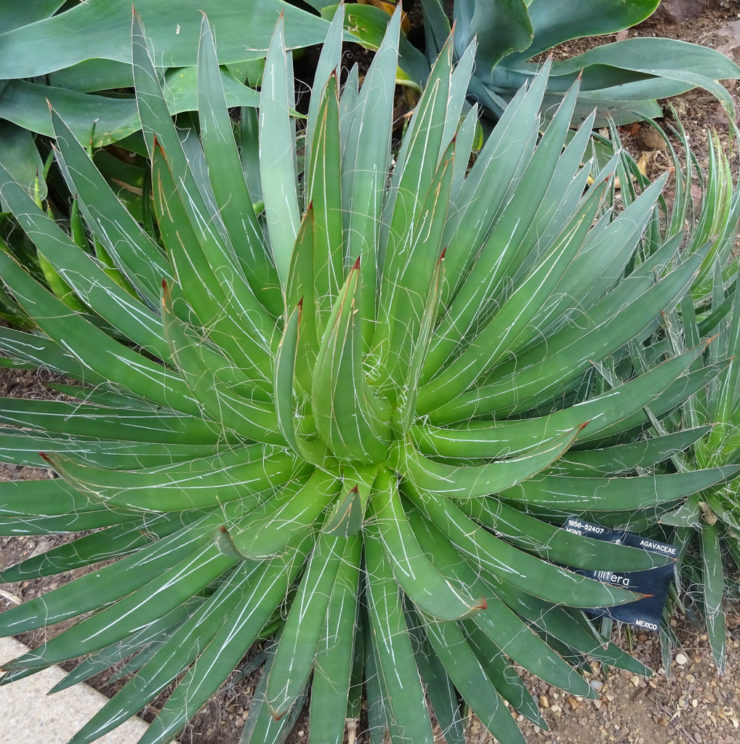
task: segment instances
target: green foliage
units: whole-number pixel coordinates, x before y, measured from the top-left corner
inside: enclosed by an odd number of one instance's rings
[[[455,51],[459,59],[474,40],[478,43],[475,52],[475,73],[470,82],[469,95],[498,118],[519,88],[535,76],[539,66],[531,62],[532,58],[563,42],[577,38],[618,32],[642,21],[656,9],[659,0],[592,0],[586,4],[564,0],[455,0],[453,10],[455,29]],[[576,80],[580,78],[580,95],[573,119],[581,121],[596,107],[599,112],[598,126],[602,125],[608,116],[623,124],[645,118],[662,116],[656,99],[676,95],[699,86],[713,93],[734,116],[734,105],[731,97],[719,80],[740,78],[740,68],[724,55],[709,48],[665,38],[632,38],[597,47],[577,56],[553,63],[543,105],[545,111],[553,111]],[[426,57],[431,61],[436,57],[450,31],[450,22],[445,14],[441,0],[421,0],[424,16]],[[384,13],[376,7],[351,4],[348,8],[348,28],[373,48],[385,23]],[[413,81],[421,82],[426,78],[423,56],[414,48],[403,47],[400,64]]]
[[[121,661],[132,678],[71,741],[92,742],[177,682],[142,743],[168,742],[212,695],[258,639],[273,639],[243,737],[244,742],[283,741],[310,689],[309,742],[342,742],[346,717],[357,717],[364,696],[375,741],[388,729],[394,741],[433,742],[425,691],[450,741],[461,741],[466,702],[500,741],[523,741],[504,700],[542,726],[537,706],[514,669],[517,664],[577,696],[594,695],[578,669],[587,656],[640,674],[649,671],[596,633],[581,609],[632,602],[635,594],[585,578],[569,569],[636,570],[666,561],[659,556],[570,534],[558,527],[571,512],[612,523],[653,522],[685,499],[734,476],[740,465],[713,462],[685,474],[662,464],[707,432],[701,428],[665,437],[650,430],[726,368],[722,356],[705,358],[704,330],[677,354],[659,332],[664,317],[682,307],[712,248],[682,250],[682,234],[654,239],[662,179],[620,210],[612,204],[619,155],[600,168],[589,152],[593,117],[569,134],[579,90],[570,90],[540,139],[547,69],[516,95],[471,167],[477,109],[462,117],[470,66],[452,64],[452,40],[444,47],[397,147],[391,136],[401,13],[395,14],[361,87],[356,70],[339,86],[343,17],[337,13],[324,45],[304,130],[296,131],[291,63],[280,20],[267,51],[252,158],[236,148],[211,27],[203,20],[198,59],[199,125],[175,127],[147,41],[135,19],[131,56],[139,112],[150,164],[156,229],[137,219],[115,195],[62,116],[52,112],[57,161],[78,206],[84,229],[68,231],[39,207],[2,168],[0,197],[80,307],[62,301],[7,252],[0,252],[2,282],[34,330],[0,329],[0,348],[12,365],[52,369],[77,381],[61,388],[76,401],[1,400],[0,457],[10,463],[50,467],[59,478],[0,483],[0,531],[10,535],[95,531],[3,571],[2,580],[23,580],[107,561],[89,574],[0,615],[0,632],[17,633],[76,618],[68,629],[5,666],[4,684],[63,660],[81,657],[74,682]],[[598,372],[622,361],[632,347],[640,348],[645,368],[612,383]],[[735,214],[713,215],[725,232]],[[259,183],[261,208],[256,208],[251,183]]]
[[[97,147],[121,140],[141,129],[133,90],[130,36],[132,3],[107,0],[65,3],[58,0],[28,3],[6,2],[0,10],[0,115],[4,128],[12,128],[13,151],[3,148],[0,161],[20,182],[30,185],[41,170],[36,168],[37,149],[27,132],[53,136],[49,104],[61,115],[80,141]],[[252,65],[264,58],[276,19],[283,13],[290,49],[323,42],[328,22],[280,0],[184,0],[175,4],[161,0],[136,0],[136,9],[146,20],[146,34],[156,49],[155,65],[164,75],[163,90],[171,113],[196,110],[196,57],[202,12],[207,13],[218,35],[219,75],[229,107],[256,107],[259,93],[244,84]],[[10,141],[8,133],[3,131],[3,141]]]
[[[677,472],[689,473],[698,469],[737,464],[740,460],[740,317],[736,224],[740,216],[740,195],[733,187],[730,165],[717,140],[710,138],[708,143],[709,163],[708,178],[702,183],[703,203],[697,218],[697,229],[687,250],[696,251],[708,244],[709,249],[690,293],[665,319],[662,335],[673,353],[682,353],[704,335],[714,338],[702,357],[704,364],[727,360],[717,377],[663,421],[653,421],[653,428],[659,435],[688,426],[707,426],[707,432],[686,450],[671,456]],[[691,496],[677,508],[662,516],[661,523],[675,527],[674,541],[682,548],[682,570],[690,583],[699,556],[698,580],[708,634],[718,668],[724,671],[726,646],[723,598],[732,591],[726,573],[734,573],[740,565],[740,479],[728,479]],[[690,194],[690,173],[678,178],[676,203],[666,222],[666,234],[686,221],[692,201]],[[687,139],[679,132],[688,162],[693,158]],[[637,367],[646,364],[640,353],[634,356]]]

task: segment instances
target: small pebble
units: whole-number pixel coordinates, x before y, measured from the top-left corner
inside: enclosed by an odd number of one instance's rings
[[[688,662],[688,658],[682,653],[678,653],[675,658],[675,660],[677,664],[682,666],[686,664]]]
[[[592,689],[596,691],[600,690],[603,686],[604,683],[600,680],[593,679],[595,680],[589,680],[589,685]]]

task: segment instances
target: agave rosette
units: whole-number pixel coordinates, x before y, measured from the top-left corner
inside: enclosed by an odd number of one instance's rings
[[[584,161],[592,121],[567,136],[577,90],[568,95],[541,138],[538,117],[547,71],[517,95],[470,169],[477,110],[463,111],[474,50],[452,69],[450,45],[442,52],[397,149],[390,146],[400,16],[397,12],[361,86],[356,67],[339,86],[342,26],[340,9],[323,47],[301,143],[296,141],[291,63],[279,23],[267,57],[259,110],[259,171],[235,146],[209,25],[204,20],[199,57],[199,129],[174,127],[138,20],[133,31],[134,79],[150,159],[157,234],[148,234],[118,200],[62,120],[54,114],[58,163],[79,205],[90,243],[102,245],[113,267],[91,258],[2,171],[1,198],[84,309],[70,309],[6,253],[0,253],[0,270],[8,291],[38,329],[33,333],[0,328],[0,346],[11,365],[52,369],[79,382],[60,388],[76,401],[2,400],[0,454],[8,462],[51,467],[60,478],[2,484],[0,526],[9,535],[95,531],[3,571],[3,581],[18,581],[109,560],[102,568],[0,615],[0,630],[7,635],[80,617],[62,633],[6,665],[5,684],[65,659],[83,657],[65,685],[120,662],[133,677],[72,740],[92,742],[179,680],[141,742],[168,742],[220,686],[257,639],[274,638],[243,741],[281,741],[310,690],[310,742],[340,742],[364,695],[374,742],[389,728],[394,741],[433,742],[426,695],[449,742],[463,742],[464,700],[502,742],[524,741],[504,701],[543,726],[536,704],[513,669],[514,662],[577,696],[595,695],[575,668],[587,655],[641,673],[646,668],[596,634],[580,609],[634,601],[636,595],[586,578],[566,568],[632,570],[663,563],[659,556],[570,534],[557,526],[571,512],[617,521],[636,511],[647,518],[736,471],[734,466],[635,475],[697,441],[706,428],[636,439],[652,420],[672,411],[717,373],[719,364],[702,364],[703,342],[677,355],[657,353],[646,371],[613,388],[592,378],[593,364],[650,335],[691,286],[703,254],[679,255],[680,238],[666,241],[644,263],[632,263],[664,181],[654,184],[619,216],[605,207],[616,160],[600,172]]]

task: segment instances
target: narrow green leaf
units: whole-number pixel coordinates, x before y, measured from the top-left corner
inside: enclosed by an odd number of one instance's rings
[[[553,506],[566,511],[630,511],[653,507],[679,499],[727,479],[740,472],[740,465],[734,465],[687,472],[607,479],[597,477],[585,478],[554,475],[533,478],[525,483],[500,492],[503,498],[532,506]]]
[[[230,535],[237,550],[246,557],[261,559],[281,555],[285,550],[287,545],[309,529],[338,490],[339,486],[335,477],[316,468],[307,481],[292,482],[285,486],[251,513],[248,520]]]
[[[565,602],[580,607],[601,607],[622,604],[639,599],[640,595],[611,587],[592,580],[536,558],[499,539],[466,517],[463,512],[446,499],[428,493],[421,495],[415,492],[407,485],[404,489],[411,499],[447,538],[453,541],[458,550],[486,574],[494,577],[496,582],[501,581],[533,595],[554,602]]]
[[[189,392],[180,378],[161,365],[119,343],[78,314],[72,311],[38,284],[11,258],[0,250],[0,270],[3,280],[12,291],[17,300],[46,334],[59,342],[84,366],[89,368],[96,374],[166,407],[197,415],[198,409]]]
[[[362,547],[362,541],[357,534],[347,539],[338,568],[316,654],[311,689],[309,744],[342,744],[345,730],[345,718],[349,716],[348,701],[357,630],[357,597]]]
[[[409,480],[418,488],[426,493],[442,494],[464,499],[486,496],[500,492],[530,478],[550,465],[570,447],[582,427],[576,427],[551,440],[540,447],[521,455],[481,465],[471,466],[440,463],[423,456],[411,448],[406,449],[405,459]]]
[[[253,387],[240,369],[198,337],[178,318],[172,294],[167,285],[163,283],[162,313],[165,332],[174,364],[208,418],[250,439],[281,445],[285,441],[278,427],[277,415],[274,406],[270,403],[254,400]]]
[[[722,607],[724,590],[724,577],[723,562],[718,530],[716,525],[705,522],[701,526],[702,563],[704,586],[704,612],[707,624],[707,629],[714,658],[720,673],[724,672],[726,660],[726,634],[725,615]]]
[[[524,737],[477,658],[471,649],[457,624],[425,621],[424,628],[431,645],[437,655],[441,660],[451,679],[466,701],[491,733],[500,741],[524,744]]]
[[[276,270],[257,219],[241,166],[225,99],[214,39],[207,17],[203,16],[200,38],[198,61],[198,105],[201,136],[212,188],[227,233],[234,238],[242,237],[234,247],[239,265],[254,292],[269,311],[276,315],[282,313],[283,301]]]
[[[208,600],[203,602],[181,623],[148,661],[139,669],[137,674],[80,729],[72,740],[73,744],[88,744],[129,718],[156,696],[170,682],[193,662],[221,628],[226,625],[242,603],[250,596],[252,582],[260,583],[266,567],[253,563],[245,563],[235,569]]]
[[[573,534],[564,529],[556,527],[520,511],[498,500],[478,499],[459,503],[461,510],[478,524],[485,527],[514,545],[549,560],[569,567],[596,570],[631,571],[642,571],[673,562],[668,558],[644,550]]]
[[[361,350],[361,327],[357,311],[358,282],[360,278],[359,259],[347,278],[340,294],[336,301],[322,338],[315,369],[313,373],[312,395],[312,408],[319,434],[336,456],[367,462],[376,462],[385,458],[387,448],[388,428],[379,413],[379,402],[370,390],[362,367]]]
[[[184,726],[190,716],[203,705],[222,683],[247,651],[286,593],[303,565],[307,552],[316,537],[309,533],[286,553],[268,563],[260,581],[252,585],[250,594],[232,616],[231,620],[222,627],[185,675],[141,740],[141,744],[165,744]]]
[[[297,178],[295,158],[295,133],[290,116],[296,105],[293,99],[293,77],[291,57],[286,50],[282,15],[275,28],[267,54],[263,76],[259,112],[259,160],[266,220],[274,260],[281,283],[284,287],[287,281],[291,255],[299,226],[299,214],[297,194]]]
[[[202,458],[197,458],[168,466],[124,471],[94,467],[60,455],[47,458],[64,478],[76,488],[111,506],[125,506],[147,510],[174,511],[215,506],[236,500],[243,504],[257,505],[261,499],[261,494],[293,477],[297,477],[305,467],[298,466],[294,457],[280,449],[254,444]]]
[[[339,538],[323,532],[319,535],[285,622],[269,675],[265,695],[274,718],[280,718],[296,703],[310,676],[322,631],[324,626],[332,588],[344,551],[345,538]]]
[[[170,611],[199,592],[233,565],[235,560],[220,553],[214,545],[208,545],[193,553],[126,597],[96,614],[77,623],[72,627],[10,663],[6,667],[17,669],[43,667],[100,649],[129,635],[145,624]]]
[[[368,612],[373,653],[377,659],[377,666],[383,697],[383,706],[387,706],[392,715],[394,727],[400,729],[405,737],[416,744],[433,744],[434,738],[426,702],[414,656],[411,641],[400,600],[398,585],[380,543],[368,539],[365,543],[365,558]]]
[[[30,601],[6,611],[0,617],[0,628],[4,634],[15,634],[73,617],[125,596],[152,580],[187,556],[191,556],[204,542],[206,531],[217,524],[217,519],[208,516],[176,533],[138,551],[132,555],[77,579]]]
[[[420,610],[439,620],[458,620],[486,607],[484,597],[473,598],[464,586],[453,584],[436,570],[419,545],[402,507],[398,489],[397,476],[386,469],[382,469],[375,482],[371,499],[374,519],[365,526],[368,539],[379,540],[385,550],[386,558],[391,565],[396,579],[406,594]]]
[[[322,96],[317,116],[308,172],[308,198],[313,210],[313,298],[318,335],[322,333],[344,279],[343,230],[341,180],[336,175],[341,172],[340,158],[339,103],[338,78],[333,73],[329,78]]]

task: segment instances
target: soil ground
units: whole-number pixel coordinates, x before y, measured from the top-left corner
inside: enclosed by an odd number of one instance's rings
[[[728,606],[728,663],[724,677],[718,675],[701,625],[692,625],[685,616],[672,619],[679,642],[668,669],[662,667],[657,635],[642,633],[617,639],[656,673],[649,680],[611,669],[606,673],[596,665],[589,677],[600,698],[594,701],[574,698],[530,677],[531,686],[551,730],[546,732],[523,720],[522,725],[528,744],[593,744],[600,741],[621,744],[733,744],[740,740],[740,605]],[[242,724],[248,715],[249,701],[256,682],[254,674],[245,676],[237,670],[210,703],[198,714],[180,739],[185,744],[237,744]],[[719,0],[696,19],[677,25],[652,19],[627,33],[631,35],[667,36],[705,44],[732,56],[740,54],[740,2]],[[726,116],[717,101],[704,91],[695,91],[672,101],[701,163],[706,163],[706,128],[715,128],[726,145],[730,139]],[[49,397],[43,374],[0,370],[0,397]],[[646,127],[622,128],[623,142],[638,155],[646,152],[648,175],[655,175],[670,166],[661,147],[645,135]],[[0,538],[0,565],[9,565],[59,543],[60,537]],[[47,591],[70,578],[66,576],[0,586],[0,610]],[[46,471],[0,464],[0,480],[44,477]],[[468,725],[469,744],[491,744],[494,740],[473,717]],[[113,694],[121,684],[108,684],[109,673],[93,678],[92,684],[107,694]],[[555,53],[572,55],[594,44],[595,40],[580,40]],[[300,744],[306,740],[305,726],[298,722],[290,744]],[[42,633],[21,635],[23,641],[34,646],[43,640]],[[740,104],[740,82],[728,86]],[[157,706],[157,702],[143,713],[149,721]],[[364,744],[366,737],[360,732],[356,744]],[[614,41],[614,37],[605,37],[600,42]]]

